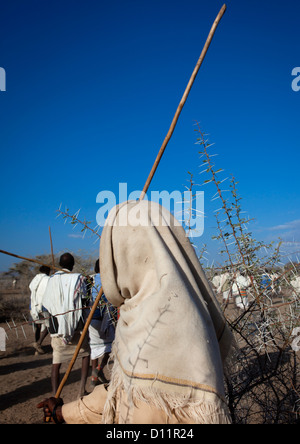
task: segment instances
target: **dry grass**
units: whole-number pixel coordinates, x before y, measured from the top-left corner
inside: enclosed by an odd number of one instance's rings
[[[8,320],[12,319],[20,321],[20,320],[24,321],[24,314],[28,319],[29,313],[29,306],[30,296],[29,292],[24,292],[17,289],[16,290],[0,289],[0,322],[4,322]]]

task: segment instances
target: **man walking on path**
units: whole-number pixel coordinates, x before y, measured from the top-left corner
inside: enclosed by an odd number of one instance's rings
[[[73,355],[81,335],[84,323],[82,309],[85,303],[86,295],[86,281],[83,275],[79,273],[71,273],[75,264],[74,257],[69,253],[65,253],[60,258],[59,264],[63,269],[50,277],[43,299],[43,305],[51,315],[50,324],[51,344],[53,351],[53,357],[51,377],[52,387],[54,395],[59,387],[59,372],[62,363],[70,361]],[[82,357],[82,367],[80,391],[79,396],[83,396],[85,392],[85,388],[89,367],[90,351],[88,337],[86,337],[80,350],[79,356]]]

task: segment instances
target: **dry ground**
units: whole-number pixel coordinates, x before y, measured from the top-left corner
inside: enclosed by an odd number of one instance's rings
[[[49,334],[45,340],[43,346],[46,354],[35,356],[35,351],[31,345],[34,339],[32,327],[29,325],[23,327],[27,338],[25,338],[21,328],[17,328],[18,334],[18,338],[15,331],[10,331],[5,323],[0,326],[8,331],[8,339],[6,343],[6,352],[0,352],[0,424],[38,424],[43,422],[43,413],[36,406],[38,402],[52,395],[50,378],[52,359],[52,353]],[[62,395],[65,402],[71,401],[76,399],[78,393],[81,369],[81,361],[76,362],[69,378],[64,388]],[[67,368],[67,364],[62,364],[62,377]],[[89,382],[86,387],[89,388]]]
[[[3,287],[0,291],[0,328],[4,328],[8,336],[6,343],[6,352],[0,351],[0,424],[38,424],[43,423],[43,412],[35,407],[39,402],[52,395],[51,380],[52,352],[50,334],[46,337],[43,343],[44,355],[35,355],[35,350],[32,345],[34,340],[33,326],[29,324],[20,326],[26,324],[23,315],[29,318],[29,294],[21,289],[12,290]],[[79,391],[81,372],[81,360],[77,360],[65,385],[62,394],[65,403],[76,399]],[[11,317],[19,328],[10,330],[4,319],[9,319],[9,325],[13,327]],[[61,365],[61,378],[67,370],[68,363]],[[89,392],[89,377],[86,388]]]

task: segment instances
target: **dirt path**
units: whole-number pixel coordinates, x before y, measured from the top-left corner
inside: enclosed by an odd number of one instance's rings
[[[31,345],[34,340],[32,328],[29,324],[24,326],[25,338],[21,328],[17,328],[18,338],[14,330],[9,330],[6,324],[0,324],[0,326],[6,330],[8,335],[5,352],[0,352],[0,424],[39,424],[43,422],[43,415],[41,411],[36,408],[37,403],[51,395],[51,383],[50,378],[52,359],[52,353],[49,334],[45,340],[43,346],[45,354],[35,356],[35,351]],[[76,399],[79,389],[81,368],[81,363],[79,360],[75,365],[62,393],[63,401],[68,402]],[[67,368],[67,364],[62,365],[62,376]]]

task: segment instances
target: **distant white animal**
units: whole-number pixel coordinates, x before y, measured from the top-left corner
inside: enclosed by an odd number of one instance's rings
[[[226,281],[228,281],[231,277],[230,273],[227,272],[220,275],[216,275],[213,279],[212,282],[215,288],[216,288],[216,292],[219,294],[221,294],[223,290],[222,289]]]
[[[299,276],[297,277],[293,280],[290,283],[295,291],[299,296],[300,292],[300,278]]]
[[[216,294],[223,294],[223,302],[228,302],[230,298],[234,298],[237,307],[243,309],[247,309],[249,305],[248,297],[246,291],[251,285],[251,278],[242,276],[239,271],[234,274],[227,272],[220,275],[216,275],[212,280],[212,283],[216,289]]]
[[[219,288],[221,275],[215,275],[211,282],[212,282],[213,286],[217,289]]]

